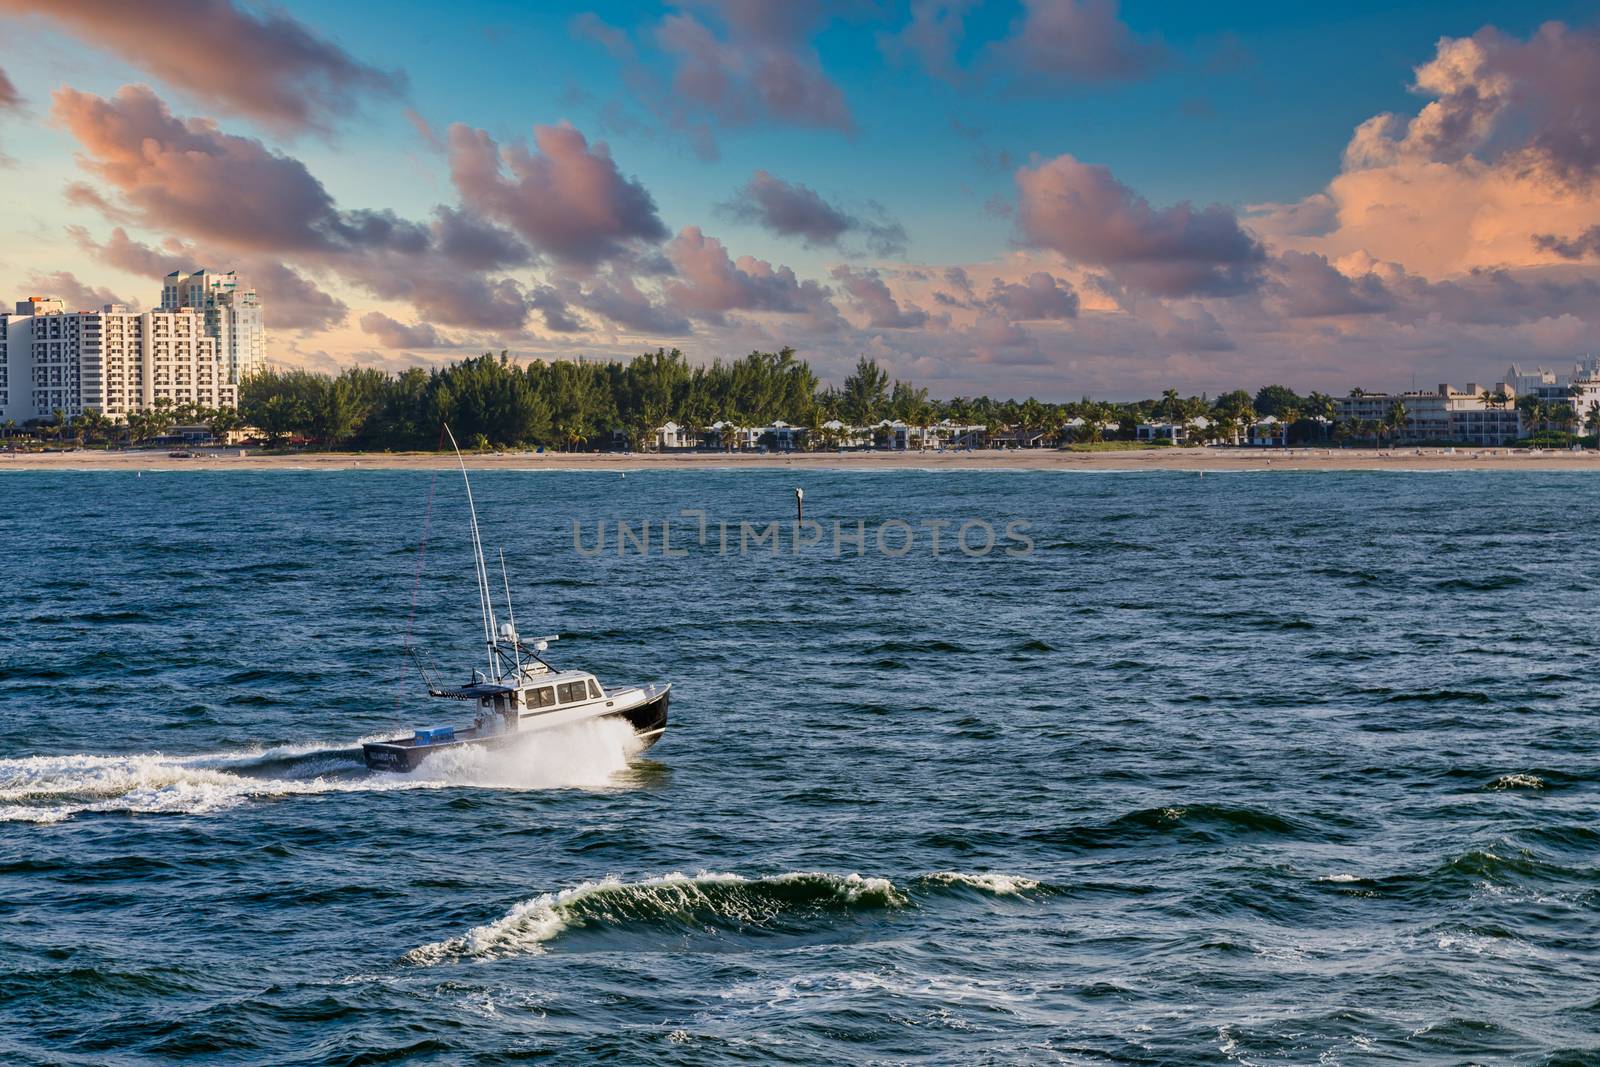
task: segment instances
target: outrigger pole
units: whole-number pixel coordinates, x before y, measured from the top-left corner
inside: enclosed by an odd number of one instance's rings
[[[458,445],[448,425],[443,424],[457,457],[466,488],[471,520],[471,529],[474,551],[475,577],[480,595],[481,617],[484,630],[490,675],[497,684],[502,678],[498,659],[496,635],[497,625],[491,601],[489,580],[469,477]]]

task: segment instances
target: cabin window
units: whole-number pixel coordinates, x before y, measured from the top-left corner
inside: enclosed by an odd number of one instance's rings
[[[568,703],[584,699],[581,684],[569,683],[563,683],[558,686],[559,697],[562,703]]]
[[[590,697],[596,700],[601,699],[602,694],[597,684],[593,679],[588,680],[588,688]]]
[[[556,702],[553,687],[546,686],[530,693],[530,702],[534,707],[541,708],[553,706]]]

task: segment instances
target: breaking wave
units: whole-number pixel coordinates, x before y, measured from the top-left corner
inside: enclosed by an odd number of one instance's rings
[[[885,878],[815,872],[792,872],[759,879],[728,873],[703,872],[693,875],[677,872],[628,883],[613,876],[522,901],[498,919],[453,938],[421,946],[406,955],[406,961],[423,966],[462,959],[491,959],[541,953],[561,934],[583,930],[621,932],[652,930],[674,934],[802,935],[864,915],[911,907],[915,896],[954,889],[996,896],[1020,896],[1040,888],[1041,882],[1026,877],[986,873],[944,872],[914,878],[908,892]]]
[[[1040,881],[1031,878],[995,873],[971,873],[940,871],[917,879],[917,885],[933,888],[953,888],[979,892],[997,896],[1018,896],[1042,890]]]
[[[534,734],[500,749],[460,749],[437,754],[411,774],[371,773],[364,767],[359,741],[344,745],[317,743],[188,756],[168,756],[157,753],[116,756],[77,754],[0,760],[0,822],[54,823],[91,813],[196,815],[218,812],[251,801],[291,796],[467,787],[510,790],[614,787],[640,744],[626,721],[602,720]]]

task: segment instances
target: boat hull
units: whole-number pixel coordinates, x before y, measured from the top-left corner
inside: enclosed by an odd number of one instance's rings
[[[496,748],[521,741],[530,735],[568,724],[559,724],[550,728],[528,727],[513,731],[491,734],[479,734],[472,730],[460,732],[450,739],[424,744],[415,743],[411,738],[363,743],[363,755],[368,768],[375,771],[406,773],[414,770],[431,756],[444,751],[466,748]],[[645,749],[653,746],[663,735],[667,726],[670,691],[663,692],[635,706],[603,715],[596,715],[593,719],[620,719],[629,723]]]

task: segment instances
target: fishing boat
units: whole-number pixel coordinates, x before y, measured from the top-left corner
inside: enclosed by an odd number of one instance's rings
[[[526,642],[518,635],[503,552],[499,556],[508,622],[498,621],[467,470],[457,448],[468,500],[475,571],[487,657],[486,670],[473,670],[464,685],[439,684],[433,671],[413,652],[412,657],[431,697],[468,701],[477,708],[470,727],[437,726],[415,729],[410,736],[363,743],[366,766],[377,771],[410,772],[435,753],[470,747],[494,747],[522,741],[535,733],[601,719],[626,721],[646,748],[658,741],[667,727],[670,683],[604,688],[591,672],[554,668],[546,658],[550,642],[560,639],[557,634]]]

